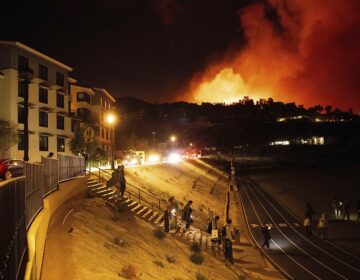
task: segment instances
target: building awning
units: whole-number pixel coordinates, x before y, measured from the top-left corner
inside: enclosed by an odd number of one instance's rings
[[[62,134],[57,134],[58,137],[65,138],[71,138],[71,136]]]
[[[28,104],[28,108],[33,109],[35,109],[36,108],[34,103],[30,103],[30,101]],[[24,101],[20,101],[19,100],[18,105],[24,106]]]
[[[64,117],[68,116],[68,112],[64,111],[57,111],[56,113],[59,115],[66,116]]]
[[[39,132],[39,135],[48,136],[54,136],[54,134],[47,132]]]
[[[20,134],[24,134],[24,130],[20,130],[19,128],[18,133]],[[29,134],[32,134],[33,135],[37,133],[34,131],[30,131],[29,129]]]

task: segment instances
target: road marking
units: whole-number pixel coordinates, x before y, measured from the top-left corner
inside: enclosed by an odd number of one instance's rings
[[[318,263],[343,279],[348,279],[323,263],[318,260],[301,248],[283,233],[281,229],[278,227],[279,232],[291,243],[301,251],[312,259]],[[267,214],[272,221],[274,221],[272,217],[258,197],[252,187],[250,190],[253,194],[256,199],[257,199],[261,206]],[[275,206],[272,206],[279,214],[285,221],[286,219],[273,207]],[[271,202],[267,202],[270,204],[271,204]]]
[[[329,256],[333,258],[352,269],[358,272],[360,272],[360,270],[345,262],[341,260],[332,254],[323,249],[305,237],[297,230],[290,225],[294,231],[306,241],[310,244],[317,248]],[[290,224],[288,221],[280,212],[274,205],[271,201],[268,200],[262,192],[262,191],[259,190],[258,187],[254,187],[258,190],[256,191],[261,194],[261,195],[271,206],[284,220]],[[261,203],[259,199],[258,199],[260,203]],[[254,195],[256,196],[255,192]],[[336,274],[340,275],[337,273],[336,273]]]
[[[310,271],[291,256],[289,255],[276,243],[275,243],[272,238],[272,241],[284,254],[299,266],[317,279],[321,279]],[[261,221],[257,211],[254,206],[245,187],[242,189],[244,190],[253,209],[257,217],[259,222]],[[294,278],[289,275],[282,267],[278,265],[278,266],[289,278],[294,279]],[[257,239],[254,239],[255,241],[258,245],[261,250],[265,253],[265,252],[260,246],[256,240]],[[267,253],[266,255],[271,259]],[[245,214],[246,212],[245,208],[244,206]],[[277,264],[274,260],[272,261]]]
[[[259,224],[250,224],[252,228],[253,227],[254,228],[259,227]]]
[[[293,226],[300,227],[302,226],[298,223],[297,222],[293,223],[295,225]]]
[[[282,228],[286,228],[287,226],[287,224],[285,223],[279,223],[278,226]]]

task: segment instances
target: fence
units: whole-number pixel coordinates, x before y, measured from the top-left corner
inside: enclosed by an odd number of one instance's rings
[[[26,229],[30,227],[31,223],[39,212],[43,209],[44,201],[44,197],[53,191],[58,189],[59,182],[65,180],[84,175],[85,166],[85,162],[84,158],[62,155],[58,159],[42,158],[42,164],[32,163],[25,163],[24,170],[24,176],[0,183],[0,279],[22,279],[24,275],[27,259],[26,254],[27,250],[26,235]],[[62,177],[58,176],[62,173]]]
[[[64,155],[60,155],[58,156],[59,160],[59,182],[73,178],[82,174],[85,172],[85,159],[84,157],[72,156]]]
[[[22,279],[24,274],[27,260],[26,256],[27,250],[26,236],[25,205],[25,177],[21,177],[0,183],[0,220],[1,224],[0,229],[0,279]]]

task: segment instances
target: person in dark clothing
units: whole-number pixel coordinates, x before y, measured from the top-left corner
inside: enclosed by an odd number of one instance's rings
[[[120,165],[118,168],[120,171],[120,194],[122,198],[126,189],[126,180],[124,170],[124,165]]]
[[[313,218],[313,217],[315,214],[316,213],[313,207],[310,202],[307,202],[306,207],[305,218],[309,218],[310,220],[311,223]]]
[[[357,221],[360,221],[360,199],[357,203],[357,210],[358,216],[357,217]]]
[[[344,204],[343,205],[343,219],[344,221],[346,217],[350,222],[350,204],[348,200],[345,200]]]
[[[265,245],[269,250],[270,248],[269,242],[271,239],[270,230],[271,228],[269,226],[268,227],[264,221],[261,231],[262,230],[263,239],[263,243],[261,247],[264,248]]]
[[[119,196],[120,190],[120,180],[121,174],[120,165],[117,169],[112,172],[111,177],[108,181],[106,185],[109,187],[115,186],[115,192],[114,196],[116,202],[117,201]]]
[[[184,207],[182,213],[182,218],[186,223],[185,229],[187,230],[190,226],[192,222],[193,222],[191,212],[192,214],[192,210],[191,206],[193,202],[191,201],[193,200],[189,200],[187,204]]]
[[[215,216],[215,218],[214,218],[210,221],[209,222],[206,232],[210,234],[211,234],[213,229],[217,229],[218,227],[217,228],[217,223],[219,220],[220,219],[219,216]]]

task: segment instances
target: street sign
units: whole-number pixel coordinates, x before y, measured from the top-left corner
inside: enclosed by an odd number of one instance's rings
[[[95,133],[94,129],[90,128],[92,127],[87,127],[84,132],[84,138],[85,142],[92,142],[94,141]]]

